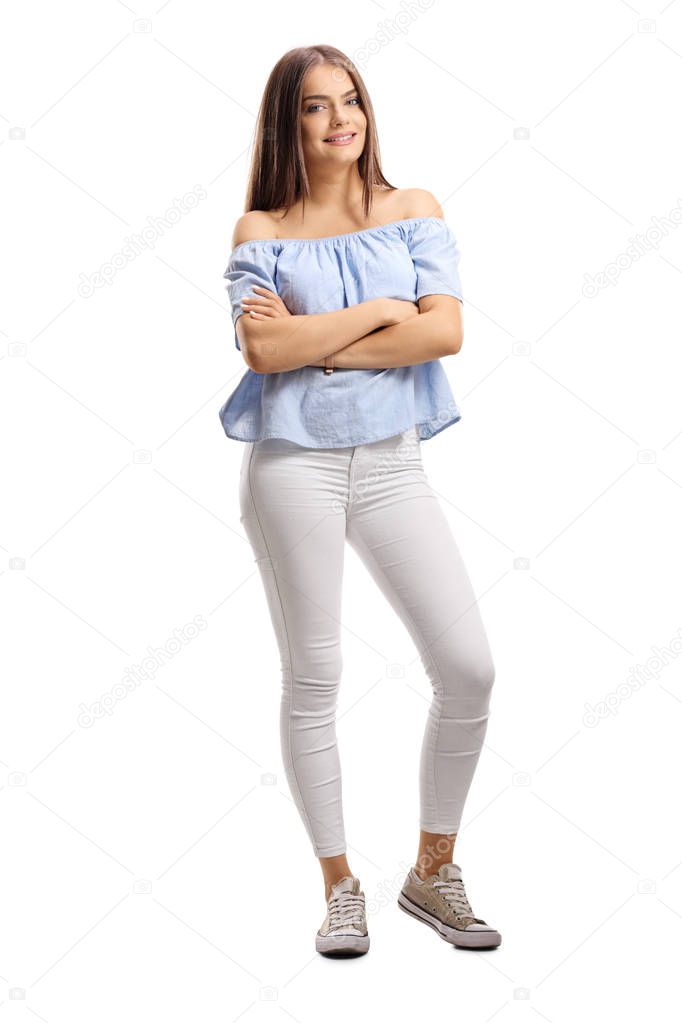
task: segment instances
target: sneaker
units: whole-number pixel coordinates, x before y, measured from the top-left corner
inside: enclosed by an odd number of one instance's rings
[[[443,939],[461,948],[487,949],[497,947],[501,942],[501,934],[481,919],[475,917],[466,895],[459,865],[452,863],[441,865],[439,872],[422,880],[412,866],[407,876],[398,898],[399,907],[415,918],[433,927]]]
[[[327,914],[316,936],[316,950],[323,954],[335,956],[353,956],[367,953],[369,946],[369,939],[365,911],[365,895],[360,889],[360,880],[356,877],[346,876],[333,885],[327,903]]]

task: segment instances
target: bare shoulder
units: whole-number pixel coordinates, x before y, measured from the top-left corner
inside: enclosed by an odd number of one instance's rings
[[[422,217],[437,217],[444,218],[443,211],[436,197],[428,190],[416,188],[402,189],[403,197],[403,206],[406,211],[405,218]]]
[[[275,224],[270,213],[266,211],[254,210],[243,214],[236,222],[233,233],[232,242],[233,247],[247,241],[269,239],[276,236]]]

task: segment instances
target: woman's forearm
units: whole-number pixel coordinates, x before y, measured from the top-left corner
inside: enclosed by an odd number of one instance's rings
[[[452,330],[451,320],[439,310],[432,309],[398,323],[373,332],[349,344],[334,354],[334,368],[366,369],[371,368],[391,368],[417,364],[437,359],[453,353]],[[324,359],[313,361],[313,365],[324,366]]]
[[[250,368],[257,373],[276,373],[295,369],[316,363],[327,355],[338,351],[353,342],[364,338],[377,328],[393,323],[391,300],[377,298],[345,308],[324,313],[268,318],[262,320],[251,318],[247,312],[237,319],[238,336],[244,357]]]

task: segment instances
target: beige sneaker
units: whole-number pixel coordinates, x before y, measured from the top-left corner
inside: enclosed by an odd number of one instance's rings
[[[356,877],[346,876],[332,886],[328,901],[326,917],[316,935],[316,950],[323,954],[334,956],[354,956],[366,953],[370,949],[365,910],[365,895],[360,889],[360,880]]]
[[[438,872],[421,881],[413,867],[409,871],[398,898],[399,907],[415,918],[433,927],[443,939],[460,948],[489,949],[497,947],[501,942],[501,934],[481,919],[475,917],[466,895],[461,875],[461,869],[456,863],[443,864]]]

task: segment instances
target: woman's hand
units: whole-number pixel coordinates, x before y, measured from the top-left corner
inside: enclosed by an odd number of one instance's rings
[[[254,285],[252,290],[259,293],[253,298],[244,298],[241,302],[243,309],[254,319],[261,319],[291,316],[291,314],[280,297],[275,293],[263,287]]]
[[[263,287],[254,285],[251,290],[260,293],[251,298],[244,298],[241,303],[244,310],[254,319],[262,319],[292,316],[280,297],[275,293]],[[324,358],[317,362],[308,364],[313,366],[324,367],[325,363]]]

